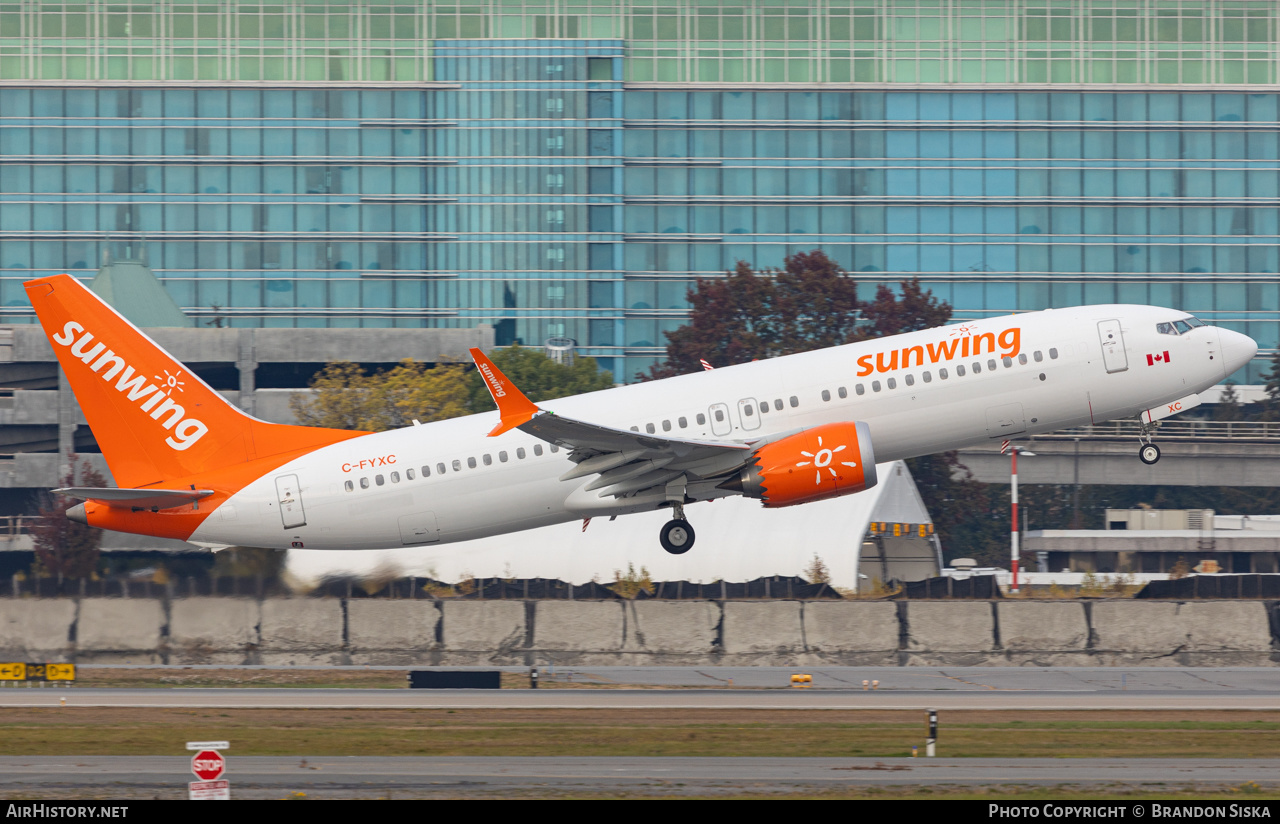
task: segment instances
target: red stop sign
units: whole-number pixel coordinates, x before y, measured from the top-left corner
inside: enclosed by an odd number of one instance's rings
[[[221,754],[214,750],[202,750],[193,756],[191,769],[194,775],[203,781],[210,781],[218,779],[224,772],[227,763]]]

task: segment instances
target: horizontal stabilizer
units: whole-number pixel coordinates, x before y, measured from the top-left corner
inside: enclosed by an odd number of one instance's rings
[[[126,508],[173,508],[197,501],[213,494],[214,490],[200,489],[174,490],[162,489],[102,488],[85,488],[74,487],[54,490],[55,493],[97,502],[113,507]]]

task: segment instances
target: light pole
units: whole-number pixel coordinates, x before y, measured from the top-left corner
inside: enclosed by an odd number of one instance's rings
[[[1012,578],[1011,593],[1019,594],[1019,585],[1018,580],[1020,553],[1018,519],[1018,497],[1017,462],[1019,453],[1029,457],[1034,457],[1035,453],[1018,446],[1008,446],[1011,456],[1011,502],[1012,506],[1011,539]]]

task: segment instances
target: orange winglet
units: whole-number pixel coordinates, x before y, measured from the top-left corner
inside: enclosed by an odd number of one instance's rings
[[[540,411],[480,349],[471,347],[470,352],[485,383],[498,407],[501,418],[500,424],[489,433],[490,437],[497,436],[530,420]]]

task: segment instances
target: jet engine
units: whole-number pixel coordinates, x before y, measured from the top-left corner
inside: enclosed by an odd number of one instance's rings
[[[859,492],[875,485],[877,480],[874,454],[868,425],[864,422],[840,422],[815,427],[766,444],[757,450],[752,461],[735,476],[719,486],[762,501],[765,507],[782,507]]]

